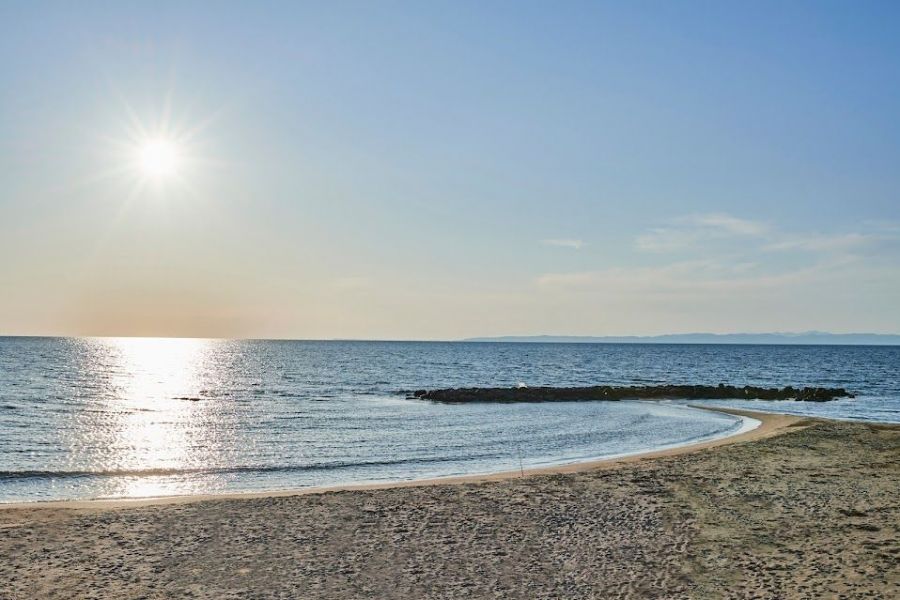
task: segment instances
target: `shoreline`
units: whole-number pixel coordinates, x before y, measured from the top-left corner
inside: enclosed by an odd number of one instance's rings
[[[682,447],[616,459],[530,470],[526,478],[518,473],[262,494],[28,505],[0,512],[0,598],[67,600],[71,598],[229,598],[392,599],[551,598],[780,598],[894,598],[900,579],[900,511],[895,494],[900,485],[900,425],[855,423],[752,413],[763,425],[742,434]]]
[[[546,475],[589,472],[616,468],[642,461],[688,454],[728,445],[748,442],[781,434],[808,421],[825,420],[809,417],[726,408],[688,405],[692,409],[718,412],[759,421],[759,425],[749,430],[704,441],[632,454],[514,470],[466,475],[455,475],[418,479],[363,483],[353,483],[262,491],[161,496],[134,498],[106,498],[78,500],[56,500],[0,503],[0,511],[39,509],[101,510],[166,505],[175,505],[222,500],[244,500],[325,494],[332,492],[376,490],[492,482]]]

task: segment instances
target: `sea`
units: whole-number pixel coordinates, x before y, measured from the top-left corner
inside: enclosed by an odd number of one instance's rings
[[[449,405],[408,399],[405,390],[469,386],[556,386],[681,384],[845,387],[857,397],[824,403],[745,401],[691,402],[774,412],[880,422],[900,422],[900,346],[815,346],[317,341],[214,340],[155,338],[46,338],[0,337],[0,502],[16,502],[251,492],[358,483],[385,482],[518,470],[636,453],[730,435],[754,425],[751,421],[673,401],[648,401]]]

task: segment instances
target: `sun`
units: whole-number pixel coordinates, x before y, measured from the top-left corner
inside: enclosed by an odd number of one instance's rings
[[[178,146],[174,141],[164,138],[156,138],[147,140],[140,144],[137,150],[137,163],[142,174],[146,177],[159,180],[175,175],[181,164],[181,153]]]

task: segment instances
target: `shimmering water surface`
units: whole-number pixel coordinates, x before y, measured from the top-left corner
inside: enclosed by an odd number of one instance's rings
[[[900,347],[880,347],[437,343],[240,341],[148,339],[0,338],[0,501],[38,500],[250,491],[355,482],[407,479],[504,470],[635,452],[729,434],[741,427],[739,419],[667,402],[599,402],[460,406],[407,400],[396,390],[458,386],[635,384],[669,383],[845,386],[859,397],[825,404],[729,402],[729,406],[878,421],[900,421]]]

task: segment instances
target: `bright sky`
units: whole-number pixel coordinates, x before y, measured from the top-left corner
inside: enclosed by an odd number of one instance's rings
[[[0,3],[0,334],[172,335],[230,337],[441,339],[503,334],[646,334],[697,331],[900,331],[900,4],[893,2],[515,2],[165,3],[22,2]]]

